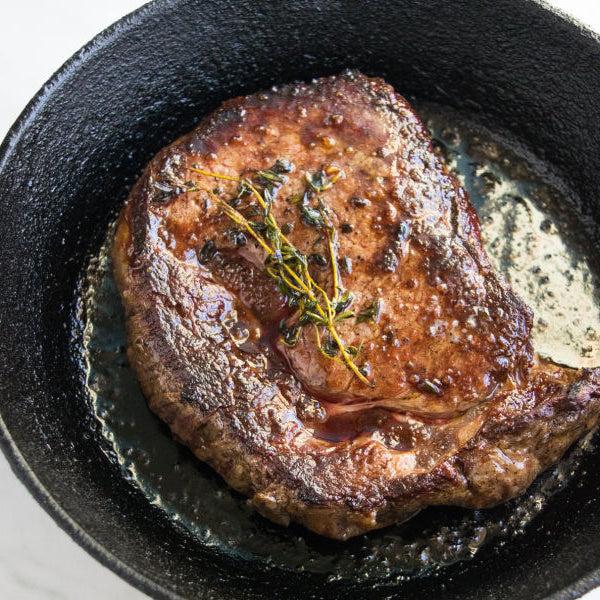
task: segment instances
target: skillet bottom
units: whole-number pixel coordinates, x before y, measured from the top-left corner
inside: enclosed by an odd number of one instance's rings
[[[146,497],[194,534],[200,541],[245,560],[259,561],[268,567],[329,574],[330,580],[393,581],[431,574],[446,565],[471,558],[488,543],[503,544],[526,531],[528,523],[547,506],[554,494],[569,484],[577,484],[579,462],[593,448],[592,435],[582,439],[554,469],[542,474],[524,496],[489,511],[430,508],[405,525],[385,529],[343,543],[323,539],[295,525],[285,530],[263,519],[247,506],[245,498],[230,490],[210,469],[195,459],[191,453],[172,440],[166,426],[150,413],[126,358],[124,319],[108,255],[113,232],[112,227],[100,253],[90,261],[84,301],[86,378],[96,416],[102,426],[104,451],[132,484],[142,490]],[[599,345],[592,343],[600,333],[597,264],[584,254],[586,234],[569,201],[569,194],[524,150],[514,150],[518,146],[441,107],[423,106],[418,111],[438,141],[438,148],[450,167],[457,170],[481,218],[484,240],[490,257],[537,314],[534,335],[537,350],[573,367],[600,364]],[[565,293],[578,298],[577,306],[564,306]]]

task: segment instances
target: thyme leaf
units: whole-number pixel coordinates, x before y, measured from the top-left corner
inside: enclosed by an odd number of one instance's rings
[[[310,263],[321,267],[326,266],[328,261],[327,260],[323,255],[316,253],[312,253],[314,254],[309,255],[308,260]]]
[[[309,185],[314,191],[319,192],[325,191],[327,189],[331,186],[326,174],[323,170],[319,170],[311,176],[306,172],[306,179]]]
[[[344,271],[345,273],[350,274],[352,273],[352,263],[351,259],[347,257],[343,257],[340,261],[340,265]]]
[[[247,240],[246,236],[239,228],[233,228],[229,230],[228,234],[231,241],[234,245],[239,247],[247,245]]]
[[[344,291],[340,298],[335,304],[334,308],[336,313],[340,313],[346,309],[352,302],[354,298],[350,291]]]
[[[347,352],[354,358],[356,358],[362,349],[363,344],[363,340],[361,340],[358,346],[351,345],[346,348]]]
[[[306,225],[318,228],[322,228],[324,225],[324,220],[322,215],[319,209],[310,206],[306,204],[301,204],[300,211],[302,220]]]
[[[297,343],[299,338],[300,332],[300,327],[298,326],[287,327],[285,320],[281,320],[279,327],[279,331],[282,336],[282,340],[286,345],[290,347],[294,347]]]
[[[355,317],[355,313],[352,311],[344,311],[344,312],[337,314],[334,319],[334,322],[338,322],[346,319]]]
[[[322,352],[328,356],[333,357],[337,355],[339,348],[338,342],[329,336],[323,341],[322,348]]]
[[[361,323],[369,321],[376,324],[380,311],[380,300],[375,300],[369,305],[358,313],[357,319],[357,323]]]

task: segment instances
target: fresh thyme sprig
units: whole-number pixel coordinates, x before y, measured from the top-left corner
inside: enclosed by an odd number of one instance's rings
[[[354,317],[354,312],[347,310],[353,299],[351,292],[342,290],[337,253],[337,233],[327,208],[322,199],[318,197],[316,206],[310,204],[315,195],[330,188],[343,174],[341,170],[331,166],[312,175],[306,175],[306,190],[295,200],[299,203],[301,218],[305,224],[325,231],[333,277],[333,297],[329,297],[326,291],[316,283],[309,271],[309,260],[289,240],[274,218],[272,208],[279,190],[287,180],[286,174],[293,170],[293,166],[287,161],[278,160],[271,169],[257,172],[254,183],[248,178],[217,174],[195,167],[190,167],[191,171],[200,175],[238,183],[237,195],[229,201],[222,199],[207,185],[196,183],[188,187],[188,191],[205,191],[232,221],[251,236],[266,253],[264,264],[266,274],[277,283],[278,288],[290,306],[298,309],[297,324],[288,327],[284,319],[280,324],[280,332],[284,343],[293,347],[298,341],[303,326],[313,325],[318,349],[323,355],[346,366],[362,382],[370,386],[374,385],[366,378],[366,371],[354,362],[362,347],[362,342],[357,346],[345,346],[336,329],[336,324],[343,320]],[[241,208],[242,198],[250,195],[258,204],[259,210],[253,211],[250,207]],[[258,221],[250,220],[249,216],[260,217]],[[249,208],[252,214],[243,215]],[[286,233],[291,229],[285,225]]]

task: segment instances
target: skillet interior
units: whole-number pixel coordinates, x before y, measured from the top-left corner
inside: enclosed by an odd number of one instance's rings
[[[198,119],[228,97],[265,88],[272,84],[338,72],[348,66],[386,78],[399,92],[480,113],[482,120],[517,134],[540,157],[556,168],[579,197],[583,215],[600,222],[600,175],[596,169],[600,139],[600,44],[596,37],[534,3],[512,0],[474,3],[422,2],[320,2],[195,2],[182,0],[153,3],[104,33],[65,66],[25,111],[2,146],[0,160],[1,219],[0,224],[1,297],[0,302],[0,409],[3,445],[17,472],[55,519],[101,560],[156,597],[348,597],[366,593],[359,585],[326,581],[324,576],[266,572],[251,561],[235,561],[188,535],[134,489],[100,451],[78,360],[78,340],[72,337],[76,293],[89,253],[97,250],[108,225],[143,166],[160,147],[191,128]],[[594,469],[595,456],[588,456],[582,486],[573,486],[557,496],[523,536],[503,548],[481,552],[474,560],[447,568],[436,577],[406,582],[395,591],[408,599],[434,594],[449,598],[572,598],[600,582],[600,506],[597,502],[600,476]],[[371,597],[388,597],[393,590],[367,588]]]

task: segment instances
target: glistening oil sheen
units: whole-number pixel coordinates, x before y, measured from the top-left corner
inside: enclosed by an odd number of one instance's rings
[[[578,485],[580,459],[592,446],[592,435],[580,440],[559,464],[542,474],[523,496],[494,509],[475,511],[451,508],[429,508],[405,524],[378,531],[343,542],[327,540],[294,525],[284,529],[265,520],[248,507],[245,498],[232,490],[208,467],[172,439],[168,429],[148,409],[125,353],[124,315],[113,279],[109,251],[114,231],[112,226],[101,250],[90,262],[84,299],[87,384],[102,431],[104,451],[131,484],[204,543],[246,559],[251,558],[272,567],[328,574],[331,580],[348,579],[386,583],[431,574],[450,564],[471,558],[486,544],[504,544],[525,533],[528,525],[565,485]],[[574,367],[600,365],[600,306],[597,263],[586,243],[586,228],[572,209],[568,194],[527,152],[450,111],[434,106],[422,106],[417,109],[433,135],[437,149],[468,192],[480,218],[485,247],[493,263],[535,312],[534,341],[537,352],[559,363]]]

